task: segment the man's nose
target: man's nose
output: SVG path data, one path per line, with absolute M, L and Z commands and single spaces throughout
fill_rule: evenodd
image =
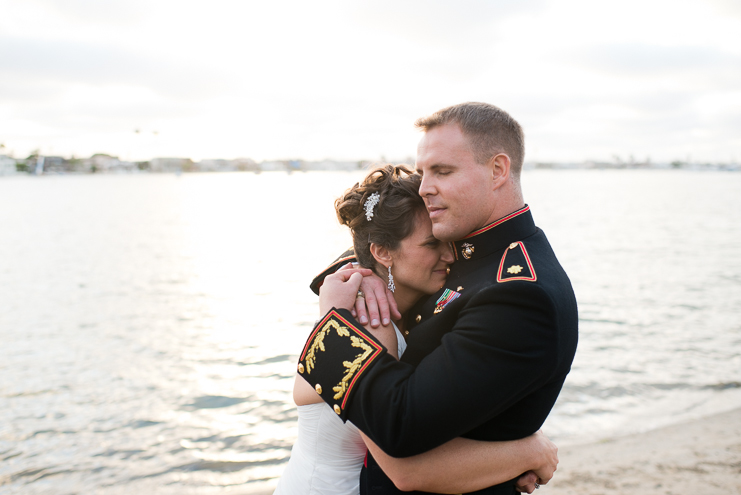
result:
M 434 194 L 434 188 L 431 181 L 428 176 L 424 175 L 423 174 L 419 190 L 419 195 L 423 197 Z

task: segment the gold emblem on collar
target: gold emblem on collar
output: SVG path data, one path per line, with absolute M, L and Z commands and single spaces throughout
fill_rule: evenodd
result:
M 513 265 L 507 269 L 507 272 L 511 274 L 519 274 L 523 269 L 523 267 L 519 265 Z
M 474 246 L 468 243 L 464 243 L 462 246 L 462 254 L 465 259 L 470 259 L 472 255 L 474 252 Z
M 518 245 L 518 243 L 516 242 L 514 242 L 509 245 L 510 250 L 511 249 L 515 249 Z

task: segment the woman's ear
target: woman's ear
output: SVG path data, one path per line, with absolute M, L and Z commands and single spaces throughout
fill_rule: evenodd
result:
M 390 251 L 385 247 L 379 245 L 375 243 L 370 243 L 370 251 L 372 255 L 377 262 L 385 267 L 391 266 L 393 260 Z

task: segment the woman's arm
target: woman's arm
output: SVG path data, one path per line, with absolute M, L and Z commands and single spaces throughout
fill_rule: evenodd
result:
M 532 469 L 540 480 L 539 484 L 545 484 L 551 479 L 558 463 L 557 448 L 542 432 L 539 431 L 529 437 L 513 441 L 489 442 L 460 438 L 454 439 L 430 451 L 410 457 L 402 458 L 394 458 L 387 455 L 365 435 L 361 433 L 366 444 L 377 463 L 401 491 L 415 490 L 449 494 L 474 491 L 502 483 L 517 477 Z

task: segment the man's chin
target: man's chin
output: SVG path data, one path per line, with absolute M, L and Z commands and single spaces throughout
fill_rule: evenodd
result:
M 443 242 L 450 242 L 455 241 L 459 239 L 453 229 L 441 222 L 435 223 L 433 221 L 432 230 L 433 236 L 437 239 Z

